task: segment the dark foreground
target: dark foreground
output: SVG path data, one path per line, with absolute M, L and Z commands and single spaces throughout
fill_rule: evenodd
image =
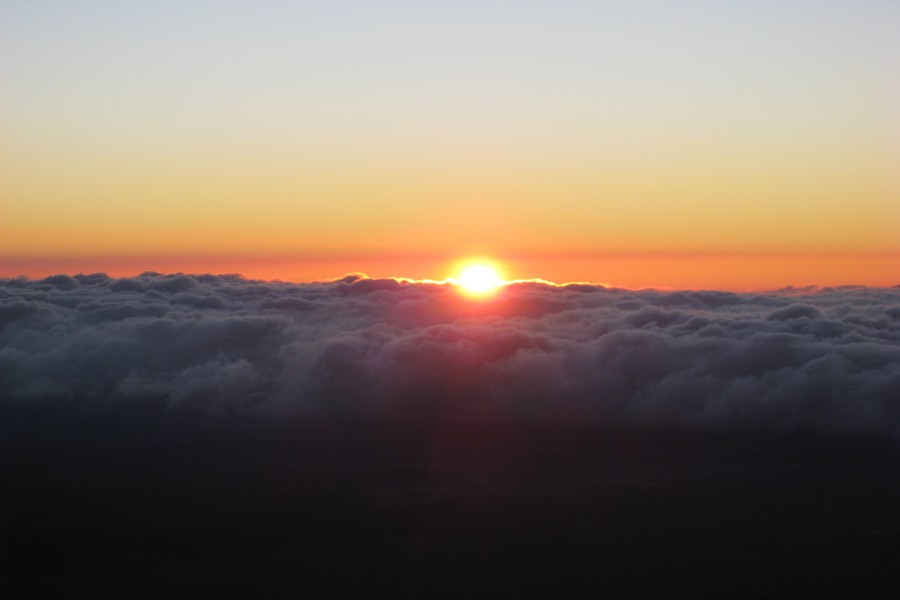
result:
M 15 423 L 2 430 L 1 593 L 5 597 L 253 597 L 344 596 L 366 597 L 378 591 L 405 598 L 664 597 L 676 592 L 712 597 L 742 597 L 892 596 L 900 564 L 900 449 L 893 443 L 783 435 L 726 435 L 573 427 L 538 430 L 508 424 L 417 428 L 299 422 L 253 423 L 233 421 L 211 427 L 180 423 L 149 428 L 119 423 Z

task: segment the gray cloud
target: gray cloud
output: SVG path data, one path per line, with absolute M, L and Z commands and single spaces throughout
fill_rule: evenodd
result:
M 297 284 L 250 281 L 234 276 L 145 275 L 119 280 L 102 275 L 54 276 L 42 280 L 10 279 L 0 281 L 0 402 L 4 410 L 54 409 L 102 411 L 146 407 L 167 414 L 324 414 L 332 417 L 425 419 L 462 418 L 553 420 L 745 430 L 896 435 L 900 432 L 900 289 L 838 288 L 745 294 L 710 291 L 629 291 L 582 285 L 556 287 L 532 282 L 510 285 L 490 301 L 472 301 L 460 296 L 452 286 L 350 277 L 331 283 Z

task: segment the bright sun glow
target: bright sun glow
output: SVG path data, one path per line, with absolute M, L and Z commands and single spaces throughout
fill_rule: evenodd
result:
M 473 294 L 486 294 L 495 290 L 503 284 L 503 282 L 494 268 L 484 264 L 473 264 L 463 269 L 459 277 L 459 283 L 466 292 Z

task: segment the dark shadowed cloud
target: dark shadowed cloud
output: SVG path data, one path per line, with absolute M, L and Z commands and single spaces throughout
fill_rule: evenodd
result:
M 118 280 L 101 275 L 55 276 L 41 280 L 9 279 L 0 281 L 0 399 L 4 411 L 64 410 L 68 413 L 143 410 L 170 415 L 246 414 L 433 420 L 444 418 L 518 419 L 536 422 L 582 421 L 745 430 L 896 435 L 900 430 L 900 290 L 855 287 L 740 294 L 712 291 L 631 291 L 583 285 L 555 286 L 531 282 L 509 285 L 492 299 L 473 302 L 450 285 L 379 280 L 352 275 L 336 282 L 303 284 L 249 281 L 237 276 L 146 275 Z

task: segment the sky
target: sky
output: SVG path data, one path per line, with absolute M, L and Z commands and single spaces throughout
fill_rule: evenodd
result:
M 694 2 L 134 2 L 11 0 L 0 6 L 0 277 L 103 271 L 120 277 L 147 271 L 232 273 L 297 281 L 335 278 L 358 270 L 377 277 L 444 278 L 464 257 L 483 256 L 498 261 L 505 277 L 590 282 L 630 287 L 752 289 L 838 284 L 896 285 L 900 278 L 900 5 L 892 1 Z

